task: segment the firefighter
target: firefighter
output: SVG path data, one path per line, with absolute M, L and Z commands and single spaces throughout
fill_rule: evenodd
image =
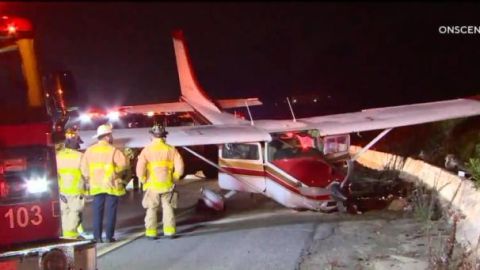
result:
M 114 236 L 117 210 L 119 197 L 126 193 L 125 188 L 124 176 L 129 165 L 127 160 L 122 151 L 113 146 L 112 126 L 108 124 L 98 126 L 96 135 L 92 138 L 98 139 L 97 143 L 87 148 L 81 163 L 81 171 L 88 183 L 90 195 L 93 195 L 93 225 L 95 242 L 102 243 L 103 219 L 103 215 L 105 208 L 107 213 L 105 230 L 107 243 L 116 242 Z
M 81 225 L 81 216 L 84 205 L 84 181 L 82 177 L 80 167 L 82 156 L 83 154 L 77 150 L 83 142 L 74 129 L 67 129 L 65 133 L 65 139 L 64 148 L 58 150 L 56 154 L 58 181 L 59 181 L 60 201 L 61 211 L 62 233 L 63 237 L 75 239 L 79 237 L 79 232 L 83 231 L 83 227 Z
M 175 238 L 176 228 L 174 212 L 173 208 L 176 207 L 176 193 L 174 190 L 174 182 L 179 180 L 184 170 L 184 164 L 181 156 L 176 148 L 167 144 L 165 140 L 167 133 L 164 127 L 160 125 L 154 125 L 150 131 L 152 137 L 152 142 L 143 149 L 138 157 L 136 172 L 138 178 L 143 185 L 143 189 L 145 192 L 142 202 L 142 206 L 146 209 L 145 224 L 145 236 L 149 239 L 153 240 L 158 239 L 157 224 L 157 211 L 161 204 L 162 207 L 162 215 L 164 236 L 168 238 Z

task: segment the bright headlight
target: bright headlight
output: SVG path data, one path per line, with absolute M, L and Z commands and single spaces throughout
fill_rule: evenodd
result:
M 90 122 L 91 120 L 91 119 L 90 115 L 86 113 L 82 113 L 79 118 L 80 118 L 80 121 L 83 122 Z
M 120 113 L 117 111 L 111 111 L 113 112 L 109 112 L 107 115 L 108 119 L 111 121 L 118 121 L 120 116 Z
M 46 178 L 36 177 L 38 178 L 32 178 L 27 180 L 26 183 L 27 191 L 30 193 L 39 193 L 46 192 L 48 189 L 48 184 L 49 184 Z

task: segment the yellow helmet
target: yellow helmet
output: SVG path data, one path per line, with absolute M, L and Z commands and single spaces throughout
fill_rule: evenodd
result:
M 78 134 L 76 130 L 72 128 L 67 128 L 65 132 L 65 137 L 68 139 L 72 139 L 78 136 Z
M 79 143 L 79 144 L 83 143 L 83 142 L 78 134 L 78 131 L 76 129 L 72 128 L 67 128 L 65 132 L 65 136 L 66 142 L 71 141 L 75 141 Z

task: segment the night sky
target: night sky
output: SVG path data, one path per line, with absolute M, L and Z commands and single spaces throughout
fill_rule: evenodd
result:
M 21 3 L 3 2 L 0 7 L 3 13 L 28 17 L 36 28 L 36 45 L 43 72 L 58 70 L 67 70 L 73 73 L 81 97 L 80 105 L 134 104 L 178 101 L 179 87 L 171 36 L 172 29 L 183 29 L 199 81 L 211 96 L 217 98 L 229 98 L 259 96 L 266 104 L 289 96 L 315 94 L 321 97 L 312 113 L 346 112 L 366 108 L 445 99 L 480 94 L 480 34 L 460 35 L 440 34 L 438 28 L 443 25 L 480 25 L 480 4 L 470 3 L 287 3 L 149 3 L 110 2 L 100 3 Z

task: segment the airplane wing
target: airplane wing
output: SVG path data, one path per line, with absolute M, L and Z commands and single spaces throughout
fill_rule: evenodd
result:
M 167 143 L 174 146 L 188 146 L 213 144 L 234 143 L 261 141 L 270 141 L 271 137 L 269 133 L 250 125 L 204 125 L 202 126 L 193 126 L 167 127 L 168 134 L 167 137 Z M 131 128 L 127 129 L 113 129 L 114 145 L 120 148 L 141 148 L 147 145 L 151 140 L 151 136 L 149 133 L 150 128 Z M 85 149 L 92 144 L 96 143 L 96 139 L 92 138 L 96 133 L 96 130 L 80 130 L 79 134 L 84 142 L 81 146 Z
M 469 98 L 465 98 L 443 101 L 379 108 L 363 110 L 359 112 L 332 115 L 316 117 L 304 118 L 297 120 L 312 128 L 317 128 L 322 136 L 382 129 L 412 125 L 451 119 L 480 115 L 480 96 Z

